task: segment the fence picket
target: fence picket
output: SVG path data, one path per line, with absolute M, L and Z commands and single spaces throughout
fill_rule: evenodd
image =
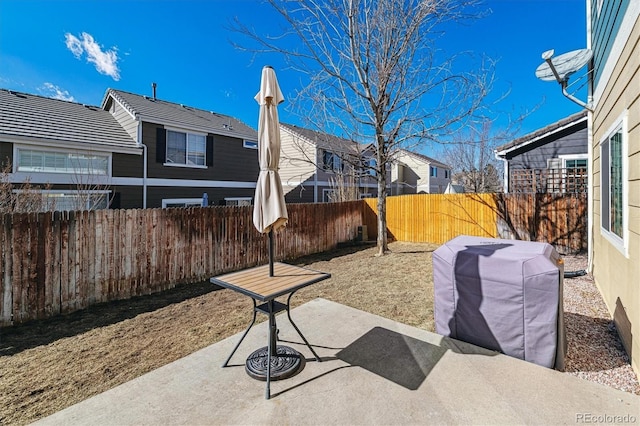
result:
M 116 210 L 3 215 L 0 227 L 0 327 L 84 308 L 94 303 L 125 298 L 171 288 L 180 283 L 196 282 L 221 273 L 266 263 L 268 259 L 268 238 L 253 228 L 251 206 L 175 209 Z M 420 194 L 387 198 L 387 226 L 391 237 L 403 241 L 442 243 L 460 234 L 509 237 L 547 241 L 572 252 L 586 248 L 586 196 L 548 196 L 489 194 L 462 194 L 438 195 Z M 377 236 L 376 199 L 340 203 L 294 204 L 288 205 L 289 223 L 285 230 L 275 233 L 275 260 L 282 260 L 333 249 L 338 243 L 356 239 L 358 225 L 367 225 L 370 240 Z

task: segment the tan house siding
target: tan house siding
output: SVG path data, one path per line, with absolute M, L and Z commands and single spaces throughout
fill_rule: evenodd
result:
M 286 196 L 291 193 L 304 193 L 300 187 L 301 184 L 310 185 L 314 185 L 315 166 L 311 163 L 316 159 L 315 147 L 298 136 L 281 127 L 280 129 L 281 143 L 280 176 L 284 191 Z M 309 194 L 313 194 L 313 190 L 308 190 L 305 195 L 304 200 L 290 202 L 313 202 L 313 197 L 309 198 Z
M 108 107 L 110 112 L 123 128 L 130 136 L 134 140 L 138 141 L 138 121 L 134 119 L 128 111 L 118 102 L 112 99 L 111 99 Z
M 631 34 L 618 58 L 608 58 L 616 62 L 611 78 L 607 81 L 600 81 L 605 87 L 595 102 L 591 125 L 592 131 L 592 161 L 591 165 L 593 190 L 592 203 L 593 220 L 592 225 L 592 264 L 594 279 L 602 294 L 628 352 L 631 356 L 633 369 L 640 373 L 640 108 L 640 14 L 635 19 Z M 600 143 L 609 136 L 618 122 L 623 122 L 623 165 L 624 193 L 623 210 L 625 217 L 624 235 L 625 247 L 621 249 L 610 241 L 602 227 L 602 200 Z
M 392 181 L 392 194 L 439 193 L 444 193 L 449 182 L 451 181 L 449 177 L 445 178 L 445 169 L 440 163 L 434 162 L 433 163 L 404 151 L 402 151 L 397 154 L 396 161 L 392 167 L 391 177 Z M 431 177 L 431 168 L 432 166 L 437 168 L 437 177 Z

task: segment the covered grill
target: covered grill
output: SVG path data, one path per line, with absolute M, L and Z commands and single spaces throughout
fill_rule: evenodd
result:
M 566 347 L 563 314 L 562 288 L 563 268 L 559 253 L 550 245 L 545 243 L 464 236 L 459 236 L 440 247 L 433 254 L 434 286 L 435 290 L 434 311 L 437 333 L 493 350 L 546 367 L 563 370 Z

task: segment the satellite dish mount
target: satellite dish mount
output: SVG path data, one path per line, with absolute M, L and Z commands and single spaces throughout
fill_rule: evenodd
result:
M 591 103 L 586 103 L 575 97 L 574 93 L 587 83 L 584 83 L 572 93 L 568 92 L 569 84 L 569 77 L 587 64 L 591 59 L 593 55 L 591 49 L 579 49 L 554 57 L 554 50 L 549 50 L 542 53 L 542 58 L 544 61 L 535 71 L 536 77 L 544 81 L 556 81 L 561 85 L 563 94 L 567 98 L 590 111 L 593 111 Z M 578 81 L 584 77 L 583 75 Z

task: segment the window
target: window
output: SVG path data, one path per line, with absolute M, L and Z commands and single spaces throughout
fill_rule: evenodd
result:
M 323 151 L 323 170 L 343 171 L 343 163 L 341 158 L 336 154 L 329 151 Z
M 87 153 L 73 152 L 60 152 L 23 148 L 17 148 L 16 172 L 23 172 L 50 173 L 61 173 L 89 175 L 109 175 L 109 155 L 95 155 Z
M 53 210 L 58 211 L 68 211 L 91 210 L 105 209 L 109 207 L 110 197 L 110 190 L 88 190 L 84 191 L 72 190 L 42 190 L 37 193 L 41 197 L 43 210 L 49 211 Z M 19 190 L 15 190 L 19 203 L 22 196 L 33 199 L 33 194 L 26 194 Z
M 367 159 L 369 160 L 364 160 L 368 163 L 368 167 L 365 171 L 365 174 L 367 174 L 371 176 L 376 177 L 377 175 L 376 169 L 377 163 L 376 159 Z
M 432 166 L 430 166 L 430 176 L 433 177 L 437 177 L 437 168 Z
M 444 172 L 444 178 L 447 179 L 448 179 L 450 175 L 450 171 L 445 169 Z
M 252 205 L 251 200 L 252 202 L 252 197 L 226 197 L 224 198 L 225 202 L 225 206 L 250 206 Z
M 601 157 L 601 226 L 605 235 L 611 239 L 617 246 L 624 248 L 624 229 L 625 217 L 624 208 L 625 204 L 624 185 L 625 162 L 624 159 L 624 135 L 623 126 L 619 125 L 616 129 L 607 136 L 601 143 Z
M 258 142 L 254 141 L 244 140 L 243 143 L 243 147 L 245 148 L 254 149 L 258 149 Z
M 174 208 L 195 207 L 201 207 L 203 204 L 203 198 L 187 198 L 183 199 L 162 199 L 162 208 Z
M 587 160 L 586 158 L 584 159 L 565 159 L 564 168 L 571 169 L 582 168 L 586 169 L 587 165 Z
M 166 153 L 166 163 L 176 165 L 199 166 L 206 167 L 206 136 L 204 135 L 167 130 Z

